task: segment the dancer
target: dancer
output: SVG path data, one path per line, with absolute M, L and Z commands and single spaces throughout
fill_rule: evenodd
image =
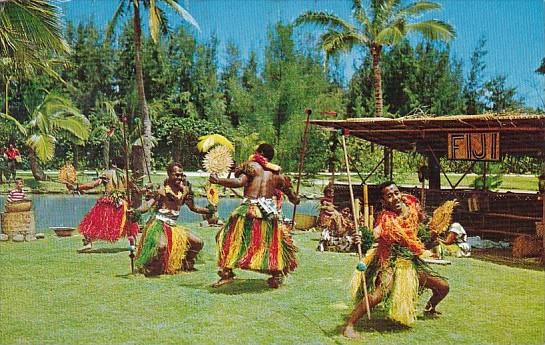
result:
M 241 205 L 234 210 L 226 223 L 217 234 L 217 244 L 219 273 L 220 279 L 212 286 L 217 287 L 233 282 L 235 275 L 232 269 L 237 268 L 255 271 L 271 275 L 267 282 L 271 288 L 277 288 L 281 285 L 283 277 L 294 270 L 297 265 L 295 254 L 296 250 L 288 230 L 282 222 L 281 210 L 277 208 L 281 197 L 279 191 L 285 193 L 290 201 L 295 204 L 299 204 L 299 199 L 293 192 L 289 178 L 281 175 L 279 166 L 269 163 L 274 156 L 274 148 L 268 144 L 260 144 L 251 158 L 235 170 L 235 178 L 220 178 L 215 174 L 210 175 L 209 182 L 231 188 L 244 187 L 244 198 Z
M 425 308 L 426 313 L 432 315 L 441 314 L 436 309 L 437 304 L 449 293 L 449 285 L 444 279 L 435 274 L 418 258 L 425 253 L 425 246 L 417 237 L 418 225 L 424 218 L 418 201 L 414 196 L 407 194 L 402 194 L 394 182 L 386 182 L 379 186 L 382 197 L 383 209 L 378 216 L 375 225 L 374 234 L 378 247 L 373 252 L 375 256 L 371 261 L 366 270 L 367 282 L 372 283 L 369 295 L 369 307 L 372 308 L 387 298 L 389 299 L 389 318 L 409 326 L 416 320 L 416 299 L 418 295 L 418 286 L 432 290 L 432 295 Z M 344 328 L 343 333 L 346 337 L 356 338 L 360 335 L 354 330 L 354 325 L 367 311 L 365 300 L 361 300 L 353 310 Z
M 111 168 L 107 170 L 98 178 L 88 183 L 82 184 L 75 184 L 65 181 L 67 188 L 72 191 L 79 193 L 96 188 L 102 185 L 105 188 L 104 195 L 98 199 L 95 205 L 84 217 L 78 226 L 78 230 L 83 237 L 83 246 L 77 251 L 81 253 L 91 251 L 93 241 L 100 240 L 114 242 L 123 237 L 135 238 L 139 230 L 138 225 L 130 220 L 126 214 L 129 207 L 126 197 L 126 183 L 122 173 L 117 172 L 118 167 L 122 167 L 124 163 L 122 159 L 111 163 Z
M 138 246 L 135 264 L 144 275 L 173 274 L 181 270 L 186 271 L 194 270 L 195 258 L 204 245 L 203 241 L 187 229 L 176 224 L 181 206 L 185 204 L 195 213 L 210 215 L 215 213 L 215 207 L 204 208 L 195 205 L 190 184 L 186 181 L 181 164 L 172 162 L 167 168 L 168 177 L 155 196 L 150 197 L 139 209 L 129 212 L 136 216 L 153 208 L 155 209 L 155 215 L 150 218 L 143 231 L 142 237 Z

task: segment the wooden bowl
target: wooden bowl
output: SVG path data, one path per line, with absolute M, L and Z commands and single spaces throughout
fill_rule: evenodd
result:
M 56 234 L 59 237 L 67 237 L 72 236 L 74 230 L 75 232 L 76 228 L 72 227 L 50 227 Z

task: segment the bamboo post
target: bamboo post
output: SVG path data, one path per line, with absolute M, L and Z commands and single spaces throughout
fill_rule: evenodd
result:
M 364 225 L 369 229 L 371 228 L 369 224 L 370 224 L 369 219 L 369 206 L 368 189 L 368 185 L 366 184 L 364 184 L 362 190 L 363 188 L 363 203 L 364 209 L 363 207 L 364 213 Z
M 374 208 L 375 207 L 371 206 L 369 208 L 369 229 L 373 229 L 374 225 Z
M 346 145 L 345 134 L 347 135 L 347 131 L 343 131 L 343 135 L 341 136 L 345 161 L 346 169 L 348 180 L 352 210 L 356 231 L 359 231 L 358 215 L 356 214 L 353 188 L 352 187 L 350 171 Z M 365 274 L 363 273 L 362 275 L 364 290 L 365 299 L 368 319 L 370 320 L 371 318 L 368 293 L 366 283 Z M 358 245 L 358 254 L 360 262 L 362 262 L 363 258 L 362 250 L 360 245 Z

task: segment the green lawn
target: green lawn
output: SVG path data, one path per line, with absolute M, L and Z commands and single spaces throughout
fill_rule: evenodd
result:
M 48 172 L 48 175 L 54 180 L 50 181 L 40 182 L 36 182 L 29 171 L 19 171 L 17 176 L 23 178 L 25 182 L 26 190 L 36 193 L 68 193 L 65 185 L 56 181 L 57 176 L 57 172 Z M 532 175 L 504 175 L 502 178 L 503 182 L 500 188 L 511 190 L 528 190 L 537 192 L 538 180 L 536 176 Z M 325 175 L 318 175 L 320 176 L 302 180 L 300 191 L 304 195 L 316 197 L 322 195 L 323 189 L 330 177 Z M 394 176 L 394 180 L 400 184 L 405 185 L 409 185 L 420 186 L 416 174 L 402 174 L 404 175 Z M 193 185 L 195 192 L 201 195 L 206 195 L 202 187 L 207 181 L 207 177 L 196 177 L 190 176 L 188 179 Z M 470 183 L 474 180 L 475 175 L 464 176 L 458 188 L 464 187 L 469 188 Z M 166 177 L 165 173 L 160 173 L 152 174 L 152 182 L 156 184 L 162 183 Z M 80 174 L 79 179 L 80 183 L 91 181 L 94 176 L 90 174 L 86 175 Z M 7 193 L 14 185 L 0 184 L 0 193 Z M 457 182 L 461 175 L 449 174 L 449 178 L 454 185 Z M 449 185 L 445 177 L 441 174 L 442 184 L 443 188 L 449 188 Z M 337 175 L 335 180 L 346 181 L 346 175 Z M 352 179 L 354 184 L 358 184 L 362 181 L 356 176 Z M 101 187 L 89 193 L 101 193 Z M 297 179 L 294 174 L 292 180 L 295 187 Z M 228 189 L 225 194 L 230 194 Z
M 433 344 L 543 344 L 545 320 L 545 272 L 503 266 L 473 259 L 452 259 L 453 265 L 436 267 L 441 274 L 450 278 L 451 292 L 438 309 L 444 313 L 440 318 L 428 319 L 421 317 L 412 329 L 403 329 L 385 319 L 383 311 L 373 311 L 373 320 L 360 322 L 356 328 L 364 335 L 364 340 L 350 341 L 339 335 L 340 328 L 351 309 L 351 302 L 348 296 L 348 284 L 357 260 L 354 255 L 331 253 L 319 253 L 314 250 L 318 234 L 298 232 L 293 236 L 300 249 L 300 266 L 279 290 L 272 290 L 267 287 L 264 274 L 238 271 L 238 281 L 216 290 L 208 286 L 217 279 L 213 239 L 217 229 L 193 227 L 206 243 L 195 272 L 152 278 L 129 274 L 129 262 L 125 240 L 115 244 L 97 243 L 95 254 L 77 254 L 76 250 L 81 244 L 81 237 L 59 238 L 48 233 L 46 239 L 28 243 L 0 243 L 0 343 L 7 344 Z M 420 312 L 429 294 L 425 293 L 419 306 Z

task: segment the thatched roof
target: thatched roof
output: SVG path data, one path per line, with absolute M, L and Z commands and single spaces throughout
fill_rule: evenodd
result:
M 506 115 L 485 114 L 483 115 L 466 115 L 427 117 L 409 117 L 393 119 L 387 118 L 352 118 L 345 120 L 311 120 L 312 124 L 334 129 L 348 129 L 351 135 L 381 145 L 405 152 L 416 152 L 425 153 L 432 150 L 439 156 L 447 155 L 447 133 L 488 132 L 499 132 L 501 139 L 501 155 L 545 156 L 545 114 L 535 115 L 522 114 Z

